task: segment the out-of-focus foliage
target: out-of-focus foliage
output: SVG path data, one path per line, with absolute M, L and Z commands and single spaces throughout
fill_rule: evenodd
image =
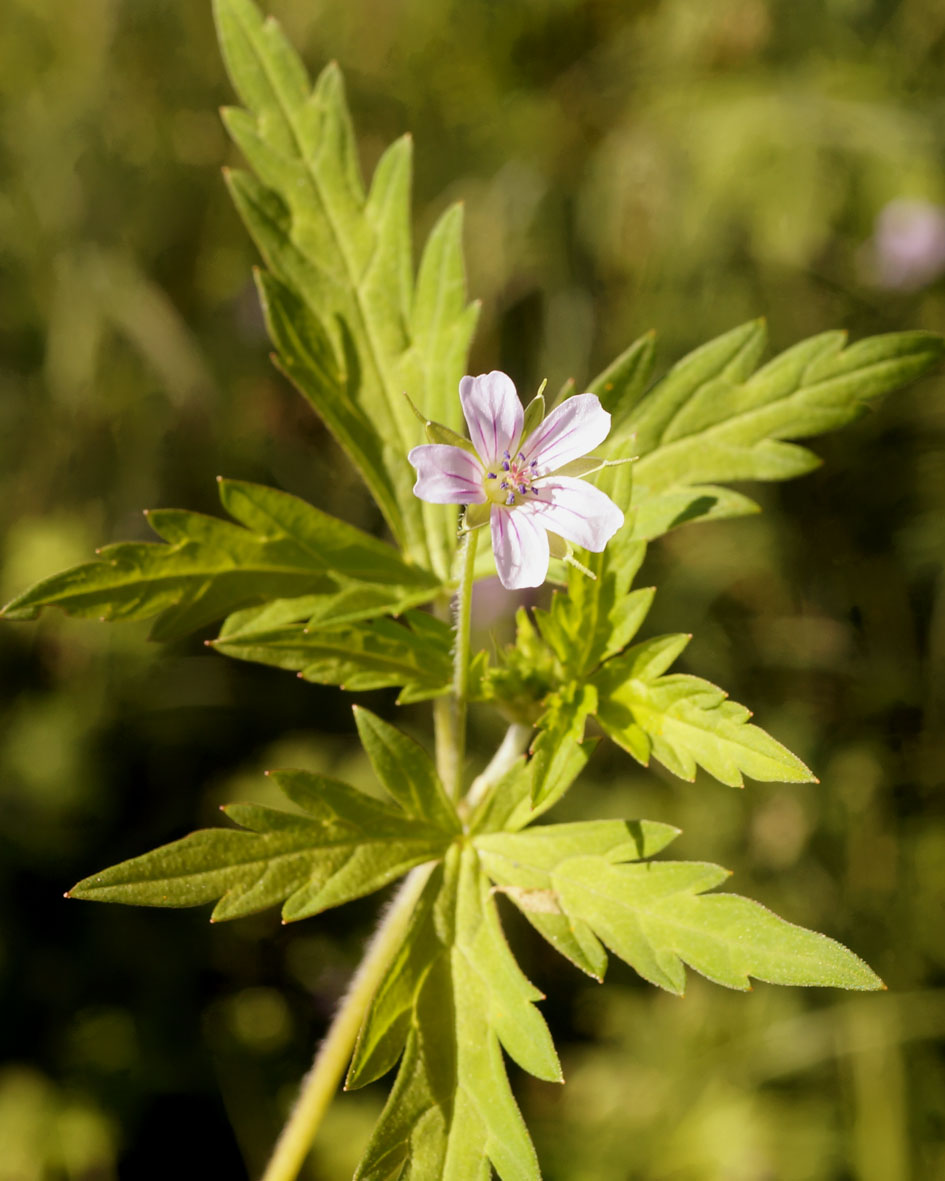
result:
M 889 994 L 862 998 L 776 993 L 728 997 L 694 984 L 684 1002 L 643 991 L 617 964 L 606 991 L 586 983 L 501 907 L 529 977 L 554 997 L 542 1007 L 561 1047 L 566 1087 L 523 1081 L 522 1103 L 550 1180 L 648 1178 L 899 1181 L 943 1173 L 945 799 L 945 393 L 928 381 L 819 447 L 827 467 L 784 489 L 750 489 L 764 515 L 681 530 L 651 547 L 640 585 L 660 583 L 645 635 L 693 630 L 684 671 L 722 683 L 815 770 L 821 785 L 684 786 L 615 752 L 598 754 L 585 795 L 598 815 L 647 815 L 683 828 L 675 849 L 737 868 L 740 890 L 855 947 L 889 983 Z M 945 200 L 944 12 L 936 0 L 665 0 L 625 4 L 585 1 L 274 0 L 272 7 L 313 68 L 334 57 L 344 68 L 367 169 L 397 134 L 415 135 L 417 241 L 453 199 L 465 200 L 470 293 L 484 302 L 472 369 L 504 367 L 523 389 L 587 377 L 645 329 L 659 330 L 661 370 L 691 346 L 762 312 L 778 347 L 831 327 L 861 334 L 945 325 L 938 239 Z M 258 1172 L 293 1087 L 361 946 L 360 906 L 283 931 L 270 917 L 209 929 L 202 916 L 85 908 L 60 892 L 92 869 L 208 823 L 226 798 L 270 804 L 259 768 L 298 765 L 372 790 L 367 765 L 352 753 L 353 722 L 334 696 L 273 670 L 214 659 L 193 642 L 157 651 L 138 628 L 53 619 L 0 632 L 4 705 L 0 726 L 0 969 L 5 1010 L 0 1118 L 41 1127 L 48 1177 L 150 1176 L 183 1175 L 179 1147 L 194 1126 L 218 1176 Z M 319 422 L 271 367 L 249 271 L 256 258 L 225 193 L 218 167 L 236 162 L 215 113 L 231 97 L 214 43 L 209 4 L 169 5 L 152 0 L 7 0 L 0 50 L 0 468 L 4 598 L 113 540 L 148 537 L 140 508 L 163 504 L 214 513 L 215 474 L 274 484 L 370 530 L 381 524 Z M 312 1178 L 350 1174 L 382 1102 L 371 1088 L 339 1099 L 313 1159 Z M 505 637 L 508 625 L 483 587 L 480 626 Z M 54 1156 L 73 1119 L 75 1157 Z

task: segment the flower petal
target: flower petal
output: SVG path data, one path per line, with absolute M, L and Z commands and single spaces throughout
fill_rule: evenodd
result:
M 611 416 L 604 410 L 595 394 L 585 393 L 570 397 L 552 411 L 525 442 L 522 449 L 527 462 L 536 461 L 542 473 L 553 471 L 564 464 L 585 455 L 605 439 L 610 430 Z
M 408 460 L 416 468 L 418 477 L 413 489 L 415 495 L 425 501 L 443 504 L 462 504 L 483 503 L 487 499 L 482 484 L 484 473 L 478 458 L 457 447 L 443 444 L 425 444 L 413 448 L 408 454 Z
M 524 413 L 513 383 L 507 375 L 498 370 L 484 375 L 462 377 L 459 388 L 463 412 L 470 432 L 470 438 L 487 469 L 494 466 L 507 450 L 511 452 L 517 444 L 522 431 Z
M 530 518 L 537 524 L 562 536 L 572 543 L 595 552 L 601 552 L 624 522 L 624 514 L 606 494 L 586 481 L 574 477 L 553 476 L 541 480 L 536 486 L 534 496 L 529 498 L 515 510 L 517 514 Z
M 532 516 L 522 512 L 523 505 L 511 510 L 495 505 L 491 512 L 491 528 L 493 548 L 499 580 L 506 589 L 517 589 L 542 585 L 547 575 L 549 562 L 549 545 L 547 535 L 542 525 Z

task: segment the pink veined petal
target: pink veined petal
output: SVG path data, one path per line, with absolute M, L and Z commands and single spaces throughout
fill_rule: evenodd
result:
M 444 444 L 425 444 L 413 448 L 408 454 L 408 460 L 416 468 L 418 477 L 413 489 L 415 495 L 425 501 L 443 504 L 463 504 L 482 503 L 487 500 L 482 484 L 484 473 L 481 465 L 477 458 L 461 448 Z
M 522 448 L 527 462 L 536 461 L 540 472 L 550 472 L 570 461 L 585 455 L 605 439 L 610 430 L 611 416 L 601 405 L 597 396 L 590 392 L 570 397 L 552 411 L 528 438 Z
M 548 538 L 544 527 L 532 517 L 522 513 L 522 506 L 512 509 L 494 506 L 491 511 L 491 525 L 492 541 L 498 575 L 503 586 L 507 589 L 517 589 L 542 585 L 547 575 L 550 554 Z
M 513 383 L 507 375 L 498 370 L 484 375 L 462 377 L 459 386 L 460 399 L 472 442 L 487 469 L 492 467 L 501 460 L 505 451 L 512 451 L 518 442 L 522 429 L 524 413 Z
M 586 481 L 578 478 L 553 476 L 539 481 L 534 494 L 514 511 L 529 518 L 539 525 L 558 534 L 574 544 L 595 552 L 601 552 L 624 522 L 624 514 L 606 494 Z

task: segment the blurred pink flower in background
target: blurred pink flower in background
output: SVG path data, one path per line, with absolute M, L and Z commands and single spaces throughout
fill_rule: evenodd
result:
M 875 285 L 891 290 L 916 291 L 928 285 L 945 271 L 945 208 L 923 199 L 897 198 L 883 207 L 876 219 L 873 237 L 867 245 L 861 260 L 868 277 Z

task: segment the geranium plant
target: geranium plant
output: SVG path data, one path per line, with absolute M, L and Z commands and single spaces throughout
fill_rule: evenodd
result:
M 525 408 L 506 374 L 463 375 L 478 309 L 466 299 L 459 207 L 448 208 L 429 236 L 415 274 L 409 228 L 410 139 L 394 142 L 363 189 L 339 69 L 329 65 L 313 85 L 277 26 L 246 0 L 214 0 L 222 52 L 242 106 L 223 115 L 251 170 L 228 173 L 229 190 L 265 262 L 256 281 L 279 366 L 333 431 L 383 513 L 391 540 L 380 540 L 284 492 L 222 479 L 221 503 L 235 523 L 174 509 L 149 513 L 160 542 L 108 545 L 93 561 L 40 582 L 5 607 L 6 619 L 32 619 L 47 606 L 102 619 L 155 619 L 153 636 L 168 640 L 222 620 L 213 648 L 225 656 L 271 664 L 350 692 L 396 686 L 400 702 L 432 701 L 432 752 L 365 708 L 354 708 L 359 736 L 385 798 L 303 770 L 274 771 L 286 810 L 238 803 L 225 809 L 232 824 L 204 831 L 86 877 L 70 897 L 169 907 L 211 904 L 217 921 L 280 905 L 285 921 L 302 920 L 403 879 L 309 1073 L 266 1173 L 266 1181 L 296 1177 L 333 1093 L 396 1072 L 388 1101 L 355 1175 L 364 1178 L 536 1180 L 540 1167 L 505 1073 L 504 1054 L 541 1079 L 561 1081 L 558 1059 L 533 988 L 504 938 L 497 899 L 501 896 L 578 969 L 600 980 L 613 954 L 657 987 L 682 994 L 688 967 L 725 987 L 747 990 L 752 978 L 779 984 L 876 990 L 880 979 L 852 951 L 719 887 L 729 874 L 718 866 L 663 858 L 678 830 L 655 819 L 555 821 L 546 814 L 578 780 L 600 737 L 587 735 L 588 723 L 645 767 L 654 759 L 686 781 L 700 768 L 721 782 L 812 780 L 809 769 L 713 683 L 670 670 L 690 637 L 644 632 L 653 589 L 633 587 L 647 544 L 676 527 L 750 513 L 758 507 L 732 482 L 787 479 L 808 472 L 818 460 L 795 440 L 840 427 L 877 397 L 931 370 L 943 355 L 943 339 L 927 332 L 889 334 L 847 345 L 843 332 L 825 331 L 759 366 L 766 330 L 758 320 L 734 329 L 680 361 L 653 384 L 653 337 L 636 340 L 606 371 L 555 403 L 541 389 Z M 504 589 L 552 585 L 546 607 L 517 612 L 515 641 L 496 653 L 470 651 L 473 582 L 497 575 Z M 505 740 L 479 773 L 465 752 L 469 705 L 501 711 L 509 722 Z M 492 553 L 475 541 L 488 526 Z

